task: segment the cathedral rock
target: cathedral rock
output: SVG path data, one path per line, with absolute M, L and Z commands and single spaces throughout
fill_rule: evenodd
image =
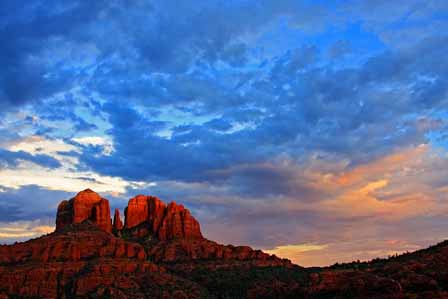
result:
M 56 231 L 63 229 L 66 225 L 81 223 L 85 221 L 90 221 L 103 230 L 110 233 L 112 232 L 112 226 L 115 234 L 125 232 L 129 235 L 135 237 L 150 237 L 163 241 L 177 239 L 194 239 L 203 238 L 198 221 L 191 215 L 189 210 L 173 202 L 166 204 L 156 197 L 150 196 L 139 195 L 129 200 L 128 206 L 125 209 L 125 224 L 122 223 L 118 209 L 115 210 L 113 225 L 111 221 L 109 202 L 90 189 L 79 192 L 73 199 L 63 201 L 59 204 L 58 209 L 56 223 Z

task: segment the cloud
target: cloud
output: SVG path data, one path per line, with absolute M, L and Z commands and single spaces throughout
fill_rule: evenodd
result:
M 53 223 L 57 205 L 61 200 L 69 197 L 69 193 L 62 191 L 49 190 L 35 185 L 28 185 L 17 189 L 7 188 L 3 187 L 0 193 L 0 208 L 2 216 L 2 221 L 10 222 L 13 221 L 24 221 L 40 219 L 50 219 Z
M 138 192 L 129 188 L 128 193 L 156 194 L 165 200 L 179 200 L 191 209 L 202 225 L 205 236 L 225 243 L 246 244 L 265 249 L 296 244 L 311 244 L 319 246 L 328 246 L 328 250 L 303 253 L 292 251 L 281 251 L 284 257 L 292 258 L 300 264 L 309 265 L 321 265 L 356 259 L 367 259 L 419 248 L 436 243 L 444 238 L 443 227 L 445 221 L 442 216 L 446 211 L 446 179 L 434 185 L 438 178 L 446 177 L 446 154 L 428 146 L 418 146 L 401 150 L 386 156 L 356 166 L 336 161 L 307 160 L 301 164 L 287 163 L 253 166 L 244 165 L 224 172 L 223 177 L 219 183 L 169 182 L 159 182 Z M 397 240 L 397 246 L 390 245 L 386 240 Z M 359 249 L 350 248 L 350 244 L 359 244 Z M 339 247 L 340 242 L 346 248 Z M 277 182 L 276 176 L 282 177 Z
M 447 20 L 442 16 L 441 12 L 446 12 L 447 8 L 446 3 L 440 0 L 432 0 L 428 1 L 418 0 L 412 0 L 403 5 L 388 1 L 350 1 L 342 6 L 342 11 L 347 14 L 354 20 L 360 21 L 367 30 L 375 32 L 385 42 L 394 47 L 408 47 L 413 45 L 417 40 L 436 35 L 439 30 L 447 26 Z
M 349 159 L 355 164 L 386 155 L 400 148 L 429 142 L 428 134 L 436 128 L 421 126 L 421 119 L 432 121 L 447 122 L 434 114 L 434 109 L 445 110 L 446 100 L 443 80 L 448 70 L 448 66 L 436 62 L 441 50 L 446 46 L 445 38 L 434 38 L 420 42 L 412 49 L 388 51 L 372 56 L 359 66 L 334 69 L 330 66 L 322 67 L 315 61 L 315 49 L 311 47 L 299 49 L 296 55 L 288 51 L 282 56 L 272 59 L 270 69 L 257 79 L 251 79 L 242 92 L 236 92 L 226 80 L 228 76 L 226 71 L 209 78 L 205 73 L 196 72 L 186 75 L 168 76 L 161 80 L 164 92 L 156 103 L 158 113 L 152 113 L 145 108 L 154 101 L 142 99 L 125 104 L 112 100 L 103 106 L 112 127 L 109 132 L 112 137 L 116 151 L 111 155 L 102 157 L 94 150 L 85 152 L 81 159 L 86 166 L 107 175 L 120 176 L 134 180 L 156 179 L 213 180 L 213 171 L 244 163 L 253 164 L 265 163 L 284 155 L 294 160 L 306 155 L 331 155 L 340 159 Z M 181 104 L 186 110 L 183 120 L 161 117 L 169 109 L 181 112 Z M 247 111 L 257 111 L 254 117 L 244 120 L 239 117 Z M 225 125 L 226 131 L 216 130 L 216 115 L 220 115 L 220 123 Z M 309 60 L 305 69 L 297 59 Z M 197 123 L 200 118 L 211 120 Z M 248 74 L 242 68 L 240 76 Z
M 34 163 L 43 167 L 53 169 L 58 168 L 62 165 L 58 160 L 50 156 L 42 154 L 37 154 L 33 155 L 28 153 L 24 151 L 11 151 L 0 149 L 0 164 L 5 168 L 9 168 L 18 166 L 19 161 L 28 161 Z
M 42 222 L 38 220 L 33 221 L 27 221 L 5 222 L 0 222 L 0 243 L 5 244 L 11 243 L 20 240 L 25 240 L 36 237 L 53 232 L 55 227 L 53 226 L 42 224 Z
M 107 138 L 89 137 L 88 136 L 74 140 L 49 139 L 41 136 L 32 135 L 25 138 L 21 138 L 8 142 L 7 147 L 12 151 L 0 149 L 0 153 L 3 151 L 9 154 L 4 158 L 8 165 L 0 170 L 1 186 L 8 188 L 16 189 L 30 185 L 36 185 L 45 189 L 58 190 L 70 192 L 77 192 L 87 188 L 91 188 L 100 192 L 112 192 L 123 193 L 127 186 L 131 186 L 138 182 L 126 181 L 117 177 L 103 176 L 91 171 L 78 168 L 78 161 L 80 152 L 84 147 L 95 148 L 102 154 L 106 154 L 112 150 Z M 57 162 L 57 167 L 50 168 L 51 164 L 53 160 Z
M 294 245 L 289 245 L 279 246 L 272 249 L 265 249 L 264 252 L 275 255 L 292 260 L 293 262 L 304 266 L 318 266 L 317 264 L 309 263 L 309 261 L 304 259 L 306 258 L 303 256 L 310 252 L 316 252 L 316 251 L 320 253 L 328 247 L 328 245 L 304 244 L 298 244 Z M 319 262 L 323 261 L 320 258 Z M 326 267 L 326 264 L 321 265 Z
M 329 214 L 335 215 L 339 214 L 339 217 L 373 217 L 396 221 L 408 217 L 424 215 L 438 208 L 434 199 L 422 193 L 411 194 L 407 193 L 403 195 L 393 196 L 389 200 L 387 194 L 382 199 L 378 198 L 377 191 L 386 187 L 390 183 L 386 180 L 379 181 L 373 181 L 368 183 L 359 189 L 351 190 L 342 194 L 338 197 L 321 203 L 319 209 Z
M 0 51 L 0 62 L 5 66 L 0 73 L 0 110 L 8 109 L 28 102 L 39 101 L 71 86 L 75 79 L 75 73 L 67 69 L 61 69 L 58 63 L 59 59 L 64 57 L 53 56 L 50 63 L 45 51 L 47 46 L 53 46 L 55 41 L 64 39 L 64 35 L 75 39 L 77 27 L 90 21 L 101 6 L 101 1 L 90 4 L 73 3 L 64 5 L 53 3 L 45 3 L 45 5 L 39 1 L 31 1 L 24 5 L 19 5 L 13 1 L 7 1 L 2 4 L 0 9 L 3 15 L 13 17 L 6 17 L 0 28 L 0 36 L 4 45 Z
M 129 187 L 120 200 L 107 194 L 101 194 L 113 201 L 113 205 L 122 208 L 127 198 L 138 193 L 158 195 L 165 201 L 175 200 L 187 205 L 199 220 L 206 236 L 224 243 L 245 244 L 269 250 L 283 257 L 291 258 L 302 265 L 327 265 L 337 261 L 348 261 L 354 259 L 367 259 L 419 248 L 432 244 L 443 238 L 443 220 L 437 221 L 447 208 L 444 203 L 446 182 L 441 182 L 434 188 L 435 179 L 427 177 L 426 171 L 431 169 L 434 177 L 446 177 L 446 157 L 425 145 L 395 153 L 353 168 L 349 164 L 317 160 L 298 165 L 284 162 L 279 164 L 261 165 L 257 168 L 244 166 L 225 173 L 219 184 L 169 181 L 162 181 L 154 184 Z M 256 192 L 257 184 L 269 186 L 270 181 L 275 191 L 276 181 L 270 177 L 281 174 L 283 179 L 278 180 L 279 190 L 289 190 L 281 184 L 296 184 L 301 187 L 320 191 L 316 196 L 305 197 L 306 192 L 273 192 L 268 195 Z M 11 220 L 28 219 L 29 215 L 20 216 L 23 211 L 16 205 L 9 204 L 9 212 L 16 214 Z M 249 188 L 240 192 L 239 185 L 253 185 L 254 192 Z M 316 245 L 305 252 L 300 244 Z M 12 204 L 17 199 L 4 201 Z M 74 194 L 68 194 L 63 198 L 69 198 Z M 390 244 L 389 240 L 395 240 L 396 244 Z M 20 198 L 28 198 L 24 193 Z M 260 179 L 260 174 L 267 180 Z
M 447 4 L 443 1 L 412 1 L 407 5 L 386 1 L 361 1 L 314 3 L 307 1 L 233 1 L 224 3 L 213 1 L 138 1 L 131 3 L 97 1 L 93 3 L 42 1 L 35 0 L 19 6 L 14 0 L 0 3 L 0 37 L 5 43 L 0 52 L 0 61 L 6 66 L 0 72 L 0 178 L 4 189 L 0 212 L 12 222 L 53 216 L 48 205 L 43 208 L 34 207 L 32 192 L 38 192 L 54 205 L 60 192 L 75 192 L 88 187 L 112 197 L 114 206 L 123 207 L 124 197 L 147 191 L 165 199 L 180 201 L 190 207 L 200 220 L 207 236 L 224 242 L 247 243 L 262 248 L 289 248 L 287 252 L 300 251 L 300 244 L 311 244 L 327 248 L 307 252 L 310 263 L 325 252 L 333 259 L 350 257 L 333 254 L 335 250 L 349 251 L 357 239 L 379 244 L 376 253 L 388 252 L 382 236 L 412 245 L 424 229 L 433 233 L 433 241 L 442 236 L 440 215 L 446 210 L 446 138 L 448 101 L 448 64 L 442 59 L 447 51 L 446 18 Z M 365 248 L 357 247 L 352 257 L 372 255 Z M 422 246 L 431 241 L 426 239 L 416 245 Z M 337 248 L 337 240 L 347 244 Z M 407 234 L 406 226 L 415 234 Z
M 273 249 L 264 250 L 271 254 L 275 254 L 282 257 L 291 259 L 295 263 L 305 266 L 329 266 L 333 264 L 337 261 L 339 263 L 350 262 L 358 260 L 366 261 L 380 257 L 385 258 L 397 254 L 419 250 L 421 245 L 400 240 L 382 240 L 378 241 L 372 240 L 367 240 L 347 242 L 342 242 L 327 244 L 303 244 L 279 246 Z

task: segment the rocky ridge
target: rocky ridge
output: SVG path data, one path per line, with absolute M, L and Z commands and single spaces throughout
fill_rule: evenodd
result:
M 302 268 L 288 261 L 245 246 L 222 245 L 204 238 L 197 222 L 187 209 L 175 203 L 166 204 L 156 197 L 139 195 L 131 199 L 125 213 L 125 224 L 121 219 L 119 210 L 115 210 L 113 223 L 110 217 L 109 202 L 88 188 L 73 198 L 62 202 L 58 207 L 55 232 L 29 241 L 12 245 L 0 245 L 0 299 L 13 298 L 245 298 L 368 299 L 448 298 L 448 241 L 428 249 L 388 259 L 379 259 L 369 262 L 356 262 L 324 268 Z

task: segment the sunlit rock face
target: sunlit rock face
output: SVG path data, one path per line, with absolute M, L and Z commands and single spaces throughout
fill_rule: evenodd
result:
M 138 195 L 133 198 L 129 200 L 127 208 L 125 210 L 125 228 L 132 228 L 148 220 L 149 216 L 149 202 L 150 196 Z
M 177 239 L 190 239 L 203 238 L 198 221 L 191 215 L 189 210 L 173 202 L 167 205 L 155 196 L 149 196 L 139 195 L 129 200 L 128 206 L 125 210 L 125 224 L 123 225 L 118 209 L 115 211 L 113 225 L 111 221 L 109 202 L 90 189 L 79 192 L 73 199 L 63 201 L 59 204 L 58 209 L 56 223 L 56 231 L 63 229 L 67 225 L 80 223 L 89 220 L 101 229 L 107 232 L 112 232 L 112 227 L 116 233 L 124 229 L 132 232 L 133 236 L 144 237 L 150 236 L 162 241 Z
M 81 223 L 87 220 L 93 222 L 96 226 L 105 231 L 110 233 L 112 230 L 109 202 L 107 199 L 102 198 L 96 193 L 89 189 L 80 192 L 73 198 L 69 200 L 65 200 L 60 203 L 58 207 L 56 223 L 56 230 L 58 231 L 62 229 L 67 225 Z
M 150 234 L 162 241 L 176 239 L 190 239 L 203 238 L 200 230 L 200 226 L 198 222 L 183 205 L 179 205 L 173 202 L 167 205 L 155 196 L 149 196 L 139 195 L 129 200 L 128 206 L 125 211 L 125 229 L 132 230 L 141 236 Z

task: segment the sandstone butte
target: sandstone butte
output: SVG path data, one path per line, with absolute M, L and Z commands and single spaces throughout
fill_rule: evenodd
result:
M 166 204 L 156 197 L 139 195 L 131 199 L 125 211 L 125 224 L 121 219 L 119 210 L 115 210 L 113 223 L 110 216 L 109 202 L 88 188 L 71 199 L 61 202 L 58 207 L 55 232 L 29 241 L 12 245 L 0 245 L 0 299 L 13 298 L 213 298 L 293 298 L 316 299 L 328 298 L 341 299 L 394 299 L 417 298 L 448 298 L 448 241 L 427 249 L 386 260 L 380 259 L 367 263 L 358 262 L 323 268 L 304 268 L 293 264 L 289 261 L 246 246 L 221 245 L 203 237 L 199 224 L 186 208 L 173 202 Z
M 188 239 L 203 238 L 198 221 L 190 214 L 190 211 L 183 206 L 172 202 L 167 205 L 155 196 L 149 196 L 139 195 L 129 200 L 128 206 L 125 210 L 125 225 L 123 226 L 118 208 L 115 210 L 113 224 L 111 220 L 109 202 L 90 189 L 79 192 L 73 199 L 62 201 L 58 206 L 56 222 L 56 231 L 62 230 L 68 225 L 80 223 L 88 220 L 104 231 L 111 233 L 113 228 L 115 233 L 125 230 L 137 237 L 151 236 L 163 241 L 181 238 L 182 239 Z

